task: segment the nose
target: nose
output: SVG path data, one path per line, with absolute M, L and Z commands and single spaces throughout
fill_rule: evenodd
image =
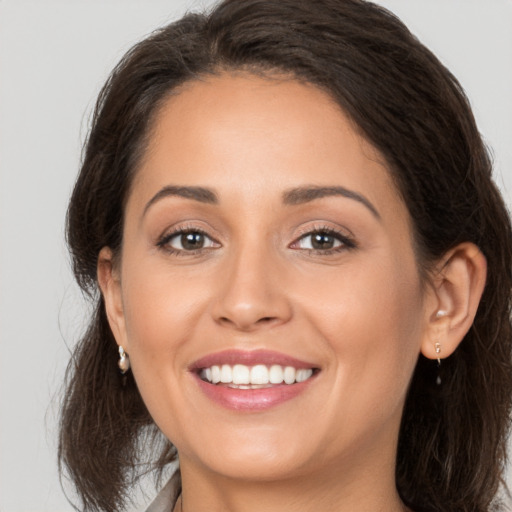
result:
M 247 332 L 279 325 L 288 322 L 292 316 L 292 310 L 282 278 L 283 272 L 283 262 L 279 262 L 277 257 L 271 255 L 271 251 L 264 252 L 253 248 L 248 248 L 226 262 L 223 272 L 219 274 L 220 285 L 218 294 L 213 307 L 213 315 L 215 322 L 229 328 Z

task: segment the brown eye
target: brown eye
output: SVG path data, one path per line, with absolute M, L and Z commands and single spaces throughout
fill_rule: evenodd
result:
M 333 235 L 324 233 L 315 233 L 317 234 L 310 235 L 311 239 L 311 245 L 313 249 L 325 250 L 334 248 L 337 241 Z
M 341 236 L 325 231 L 319 231 L 317 232 L 313 232 L 303 236 L 297 241 L 297 248 L 302 249 L 311 250 L 326 251 L 336 249 L 345 245 L 345 242 Z
M 194 250 L 198 249 L 203 248 L 205 241 L 205 237 L 202 233 L 194 232 L 184 233 L 179 236 L 181 245 L 184 250 Z
M 163 248 L 167 248 L 179 252 L 190 252 L 214 247 L 218 247 L 218 244 L 205 234 L 200 231 L 193 231 L 190 230 L 186 231 L 180 231 L 164 237 L 158 245 Z

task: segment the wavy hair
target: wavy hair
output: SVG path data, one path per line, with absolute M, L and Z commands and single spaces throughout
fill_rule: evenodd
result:
M 506 463 L 506 439 L 510 424 L 512 385 L 511 343 L 512 235 L 507 209 L 491 178 L 492 164 L 474 120 L 468 100 L 456 79 L 423 44 L 390 12 L 365 0 L 226 0 L 205 14 L 189 14 L 152 34 L 129 51 L 113 71 L 99 95 L 83 155 L 80 173 L 70 200 L 67 219 L 67 238 L 77 282 L 95 305 L 95 311 L 69 365 L 60 428 L 59 460 L 62 473 L 67 471 L 79 493 L 84 511 L 120 511 L 144 461 L 159 470 L 177 456 L 171 443 L 158 444 L 158 433 L 130 374 L 124 384 L 117 370 L 117 347 L 107 321 L 103 300 L 98 290 L 96 269 L 99 250 L 106 245 L 119 254 L 122 245 L 123 209 L 155 116 L 166 98 L 181 85 L 208 75 L 240 70 L 270 77 L 282 73 L 325 90 L 384 158 L 411 216 L 418 263 L 424 274 L 449 250 L 465 240 L 478 245 L 488 261 L 488 278 L 474 324 L 454 354 L 441 367 L 443 386 L 435 386 L 437 366 L 420 355 L 409 389 L 400 430 L 395 481 L 403 501 L 416 512 L 486 512 L 499 509 L 496 497 Z

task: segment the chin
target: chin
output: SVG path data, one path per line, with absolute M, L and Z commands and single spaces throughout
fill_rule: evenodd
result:
M 316 450 L 303 441 L 308 437 L 307 431 L 296 431 L 294 435 L 290 435 L 290 429 L 286 429 L 281 425 L 274 427 L 266 426 L 232 429 L 225 426 L 221 427 L 211 423 L 211 437 L 202 436 L 195 440 L 181 440 L 176 443 L 182 465 L 186 461 L 202 468 L 209 472 L 217 474 L 226 478 L 256 481 L 274 481 L 286 479 L 304 473 L 314 459 Z

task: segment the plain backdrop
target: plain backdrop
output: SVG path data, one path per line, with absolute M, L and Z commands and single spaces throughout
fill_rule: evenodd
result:
M 62 233 L 67 201 L 77 172 L 81 147 L 87 131 L 89 116 L 96 96 L 108 73 L 128 48 L 153 29 L 179 16 L 188 8 L 196 9 L 211 3 L 186 0 L 34 0 L 0 0 L 0 512 L 67 512 L 72 510 L 61 489 L 56 468 L 56 423 L 59 393 L 69 349 L 75 342 L 86 323 L 88 310 L 72 280 Z M 472 102 L 481 131 L 493 150 L 496 166 L 496 178 L 510 207 L 512 199 L 512 0 L 380 0 L 382 4 L 398 14 L 459 78 Z M 507 481 L 512 484 L 511 471 Z

